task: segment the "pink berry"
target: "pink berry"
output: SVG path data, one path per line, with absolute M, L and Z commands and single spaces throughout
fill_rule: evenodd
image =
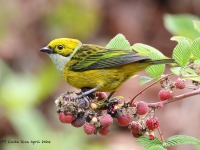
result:
M 149 135 L 149 140 L 154 140 L 155 137 L 153 135 Z
M 153 117 L 155 118 L 150 118 L 147 120 L 146 121 L 146 125 L 149 130 L 153 130 L 157 128 L 158 128 L 159 124 L 160 124 L 157 117 Z
M 110 126 L 106 126 L 104 127 L 101 129 L 100 129 L 99 133 L 103 136 L 109 134 L 110 132 Z
M 184 89 L 185 87 L 185 81 L 179 78 L 179 79 L 176 80 L 174 84 L 177 89 Z
M 103 100 L 107 98 L 107 94 L 104 92 L 96 92 L 96 96 L 98 100 Z
M 74 116 L 71 114 L 65 114 L 62 112 L 60 112 L 58 117 L 59 117 L 60 122 L 65 123 L 70 123 L 74 120 Z
M 142 129 L 142 126 L 138 123 L 136 121 L 132 121 L 130 125 L 131 132 L 138 133 L 140 133 Z
M 136 138 L 140 137 L 141 135 L 137 133 L 133 132 L 131 132 L 132 136 Z
M 85 123 L 85 118 L 77 118 L 70 124 L 75 127 L 80 127 L 84 125 Z
M 145 114 L 148 112 L 149 108 L 146 102 L 141 101 L 137 103 L 136 110 L 136 114 L 140 115 L 144 115 Z
M 87 123 L 85 123 L 83 127 L 86 134 L 89 135 L 94 134 L 95 130 L 96 132 L 96 127 L 94 125 Z
M 167 100 L 173 97 L 173 95 L 172 91 L 163 89 L 161 91 L 160 89 L 159 96 L 160 100 L 162 101 Z
M 113 122 L 113 118 L 110 116 L 112 115 L 110 115 L 106 113 L 107 114 L 105 114 L 101 117 L 100 124 L 103 126 L 110 126 Z
M 131 120 L 131 119 L 129 115 L 122 115 L 118 117 L 117 120 L 119 125 L 122 126 L 128 126 Z

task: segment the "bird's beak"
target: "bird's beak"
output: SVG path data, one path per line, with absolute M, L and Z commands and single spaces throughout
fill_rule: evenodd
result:
M 54 52 L 49 46 L 47 46 L 40 49 L 41 52 L 45 52 L 50 54 Z

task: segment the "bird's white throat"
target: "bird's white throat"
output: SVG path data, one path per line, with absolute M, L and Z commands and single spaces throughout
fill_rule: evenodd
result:
M 82 43 L 80 42 L 79 44 L 69 56 L 67 57 L 61 55 L 56 53 L 50 54 L 49 55 L 57 69 L 62 73 L 66 65 L 71 59 L 80 47 L 81 47 Z
M 59 54 L 49 54 L 49 55 L 57 69 L 61 72 L 63 72 L 64 69 L 66 65 L 71 59 L 71 57 L 70 56 L 66 57 L 63 56 Z

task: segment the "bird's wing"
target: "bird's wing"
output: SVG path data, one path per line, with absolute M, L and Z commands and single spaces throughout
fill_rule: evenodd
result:
M 83 71 L 96 69 L 100 69 L 113 67 L 120 66 L 131 63 L 143 60 L 149 60 L 150 58 L 146 56 L 142 56 L 137 54 L 135 51 L 127 50 L 113 49 L 109 49 L 102 47 L 91 45 L 83 45 L 72 59 L 80 59 L 70 68 L 74 71 Z

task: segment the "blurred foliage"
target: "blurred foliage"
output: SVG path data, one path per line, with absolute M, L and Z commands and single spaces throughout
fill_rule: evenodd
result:
M 164 16 L 164 22 L 166 29 L 174 35 L 183 36 L 192 39 L 194 39 L 200 36 L 200 33 L 195 30 L 193 23 L 194 20 L 198 20 L 200 19 L 196 16 L 190 15 L 191 14 L 186 14 L 174 15 L 168 14 Z
M 126 7 L 131 5 L 123 2 L 118 4 L 113 1 L 109 7 L 99 9 L 100 5 L 109 5 L 107 1 L 93 1 L 85 0 L 81 1 L 65 0 L 39 1 L 41 0 L 29 1 L 20 0 L 18 1 L 10 1 L 2 0 L 0 3 L 1 14 L 0 12 L 0 34 L 1 44 L 0 52 L 4 52 L 0 61 L 0 118 L 5 117 L 9 122 L 16 133 L 12 135 L 0 138 L 18 140 L 49 140 L 52 144 L 0 144 L 0 149 L 7 150 L 21 150 L 25 149 L 52 150 L 56 149 L 63 150 L 69 149 L 76 150 L 97 150 L 106 149 L 105 141 L 101 142 L 100 137 L 90 136 L 86 136 L 83 132 L 82 128 L 78 129 L 59 123 L 56 113 L 56 109 L 53 107 L 54 101 L 50 101 L 52 107 L 48 107 L 48 112 L 44 113 L 40 106 L 46 104 L 51 96 L 54 97 L 54 91 L 60 87 L 61 76 L 52 64 L 45 64 L 40 68 L 41 63 L 45 62 L 45 59 L 38 53 L 37 48 L 43 46 L 44 42 L 51 38 L 68 36 L 74 38 L 87 40 L 91 37 L 95 38 L 98 33 L 106 32 L 108 37 L 109 29 L 115 34 L 119 32 L 117 29 L 126 29 L 125 24 L 130 24 L 132 29 L 139 29 L 127 19 L 134 19 L 134 16 L 125 14 L 126 10 L 130 14 L 130 10 Z M 188 33 L 188 29 L 193 29 L 190 19 L 198 18 L 190 15 L 177 16 L 167 15 L 165 19 L 165 24 L 171 33 L 188 36 L 195 39 L 199 34 L 192 30 Z M 17 67 L 28 66 L 33 63 L 36 69 L 30 70 L 30 73 L 20 72 L 27 69 Z M 128 30 L 124 30 L 125 35 L 134 35 L 134 37 L 140 37 L 139 33 Z M 107 14 L 107 19 L 102 24 L 102 16 Z M 139 4 L 138 9 L 130 9 L 132 10 L 142 10 Z M 6 122 L 2 128 L 7 130 Z M 139 21 L 143 20 L 141 16 L 137 24 L 140 26 Z M 117 12 L 111 9 L 115 7 Z M 142 13 L 137 13 L 143 16 L 146 16 Z M 122 5 L 125 10 L 120 9 Z M 25 54 L 27 59 L 23 59 Z M 50 119 L 46 117 L 50 114 Z M 169 20 L 167 24 L 166 20 Z M 127 21 L 126 23 L 122 21 Z M 39 68 L 42 70 L 37 70 Z M 146 31 L 147 29 L 142 30 Z
M 70 0 L 68 1 L 64 1 L 54 8 L 54 11 L 52 11 L 46 17 L 45 21 L 49 31 L 51 31 L 51 33 L 55 34 L 59 37 L 63 37 L 63 35 L 71 35 L 72 37 L 79 38 L 83 38 L 87 36 L 93 35 L 96 30 L 98 27 L 100 21 L 100 17 L 93 5 L 89 5 L 85 7 L 83 7 L 84 3 L 80 1 L 74 1 Z M 50 37 L 53 35 L 49 35 Z
M 37 106 L 49 97 L 53 92 L 57 86 L 61 78 L 57 71 L 54 71 L 55 67 L 52 65 L 47 65 L 44 70 L 43 70 L 35 76 L 28 76 L 25 74 L 19 73 L 21 74 L 16 73 L 9 69 L 7 65 L 1 60 L 0 63 L 0 100 L 0 107 L 3 112 L 1 110 L 1 114 L 7 117 L 14 128 L 15 132 L 17 133 L 17 137 L 5 137 L 2 139 L 14 140 L 35 141 L 40 140 L 38 141 L 46 140 L 51 142 L 50 144 L 48 143 L 44 144 L 40 143 L 30 144 L 2 144 L 3 149 L 8 150 L 30 149 L 34 148 L 35 149 L 42 150 L 46 149 L 51 150 L 57 149 L 62 150 L 70 149 L 77 150 L 88 149 L 86 140 L 88 136 L 84 135 L 80 136 L 80 132 L 83 132 L 82 129 L 76 129 L 71 126 L 66 126 L 66 130 L 64 129 L 57 131 L 53 130 L 51 125 L 46 121 L 44 114 L 37 110 Z M 50 114 L 54 121 L 59 124 L 55 110 L 52 107 Z M 95 143 L 91 146 L 95 149 L 97 143 Z M 105 147 L 101 144 L 102 145 L 97 146 L 99 149 Z

